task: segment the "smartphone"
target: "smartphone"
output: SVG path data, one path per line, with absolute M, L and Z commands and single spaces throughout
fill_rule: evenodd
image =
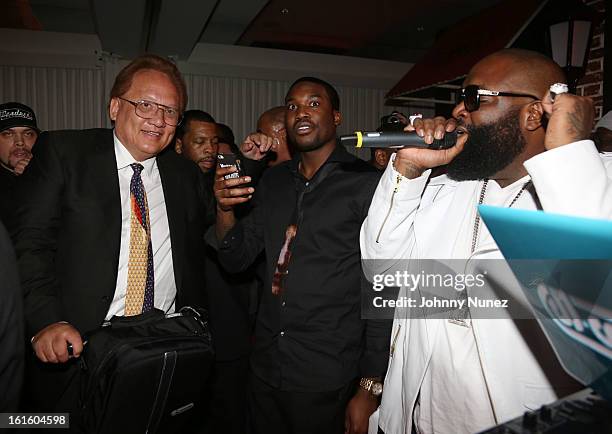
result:
M 231 179 L 238 178 L 244 175 L 240 162 L 240 159 L 236 158 L 236 154 L 227 154 L 221 153 L 217 155 L 217 160 L 220 168 L 224 168 L 232 166 L 236 167 L 237 171 L 226 175 L 224 175 L 224 179 Z

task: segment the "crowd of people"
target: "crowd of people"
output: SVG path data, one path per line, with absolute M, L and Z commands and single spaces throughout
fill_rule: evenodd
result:
M 424 259 L 504 258 L 477 213 L 477 205 L 485 204 L 605 219 L 612 219 L 612 173 L 610 113 L 600 120 L 591 141 L 594 113 L 591 99 L 570 94 L 550 95 L 550 84 L 566 82 L 562 70 L 546 56 L 525 50 L 502 50 L 479 61 L 465 78 L 463 93 L 450 118 L 407 118 L 397 112 L 382 120 L 380 130 L 412 130 L 428 143 L 458 130 L 458 142 L 450 149 L 373 150 L 370 163 L 359 159 L 337 144 L 337 129 L 342 120 L 339 94 L 332 85 L 316 77 L 299 77 L 287 90 L 284 105 L 262 112 L 253 131 L 237 146 L 231 129 L 203 110 L 186 110 L 188 97 L 184 80 L 174 63 L 154 55 L 140 56 L 119 72 L 111 91 L 108 109 L 113 128 L 40 132 L 32 109 L 20 103 L 0 104 L 0 183 L 2 198 L 0 234 L 2 302 L 0 306 L 0 412 L 69 412 L 75 421 L 79 414 L 78 360 L 84 349 L 84 336 L 115 316 L 134 316 L 155 308 L 170 314 L 187 305 L 207 308 L 216 356 L 208 383 L 200 385 L 206 404 L 194 410 L 193 433 L 375 434 L 476 432 L 520 415 L 528 405 L 548 404 L 580 387 L 564 372 L 534 319 L 518 325 L 512 318 L 449 320 L 397 317 L 393 320 L 362 316 L 363 276 L 367 278 Z M 239 163 L 220 167 L 219 156 L 232 156 Z

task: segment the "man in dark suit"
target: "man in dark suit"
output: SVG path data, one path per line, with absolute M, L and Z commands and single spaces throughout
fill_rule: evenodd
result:
M 0 221 L 0 274 L 2 278 L 0 282 L 0 349 L 0 392 L 0 412 L 17 412 L 22 387 L 24 358 L 23 345 L 23 324 L 22 303 L 15 257 L 10 239 L 3 225 Z
M 34 150 L 34 159 L 20 184 L 23 200 L 17 210 L 18 225 L 14 237 L 23 286 L 26 333 L 36 357 L 27 377 L 31 387 L 27 396 L 32 410 L 47 411 L 73 411 L 77 392 L 69 380 L 76 370 L 75 360 L 83 349 L 82 335 L 97 328 L 114 315 L 136 315 L 154 307 L 170 313 L 184 305 L 204 305 L 206 299 L 203 286 L 204 242 L 206 205 L 197 167 L 173 152 L 163 152 L 170 143 L 185 107 L 187 98 L 185 84 L 175 65 L 159 56 L 145 55 L 133 61 L 118 74 L 110 95 L 109 113 L 114 125 L 114 130 L 61 131 L 42 134 Z M 74 358 L 69 356 L 67 345 L 73 346 Z

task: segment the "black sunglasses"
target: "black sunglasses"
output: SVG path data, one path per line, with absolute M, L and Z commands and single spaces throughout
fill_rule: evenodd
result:
M 478 85 L 469 85 L 460 90 L 459 101 L 463 100 L 465 107 L 468 112 L 473 112 L 478 110 L 480 105 L 480 95 L 489 96 L 496 96 L 519 97 L 529 97 L 538 100 L 541 98 L 529 94 L 515 93 L 480 89 Z

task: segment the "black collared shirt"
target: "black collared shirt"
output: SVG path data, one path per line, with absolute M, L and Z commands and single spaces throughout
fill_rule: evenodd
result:
M 382 376 L 387 366 L 391 321 L 361 319 L 361 275 L 359 233 L 380 175 L 375 169 L 338 146 L 311 180 L 306 180 L 298 171 L 300 155 L 266 171 L 256 189 L 252 212 L 229 232 L 220 246 L 219 261 L 230 271 L 245 270 L 261 251 L 265 250 L 266 272 L 256 324 L 256 335 L 251 364 L 255 374 L 274 387 L 284 390 L 301 391 L 325 391 L 337 389 L 359 376 Z M 271 281 L 288 225 L 294 223 L 297 197 L 306 188 L 301 205 L 302 217 L 291 249 L 292 253 L 283 291 L 280 295 L 272 295 Z M 330 169 L 324 170 L 325 165 L 332 165 Z M 324 173 L 323 179 L 316 179 Z

